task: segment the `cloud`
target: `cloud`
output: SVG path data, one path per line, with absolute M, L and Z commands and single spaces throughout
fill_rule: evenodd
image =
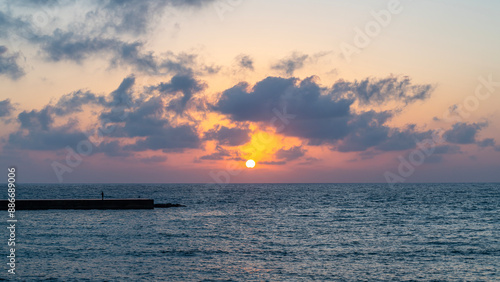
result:
M 176 55 L 170 52 L 165 53 L 164 57 L 157 57 L 151 52 L 144 51 L 143 43 L 138 41 L 130 42 L 126 42 L 117 38 L 104 38 L 100 36 L 80 35 L 70 31 L 67 32 L 57 29 L 50 35 L 35 37 L 32 41 L 39 43 L 45 55 L 47 60 L 55 62 L 66 60 L 81 63 L 86 59 L 97 54 L 107 54 L 111 55 L 110 62 L 110 66 L 115 67 L 122 65 L 129 65 L 133 67 L 138 71 L 150 74 L 191 73 L 196 65 L 196 55 L 183 54 L 183 53 Z M 214 72 L 214 70 L 205 68 L 209 72 Z
M 392 117 L 392 114 L 388 112 L 380 112 L 370 111 L 352 117 L 346 127 L 347 134 L 341 138 L 343 139 L 335 146 L 335 150 L 342 152 L 363 151 L 371 147 L 378 145 L 384 141 L 386 141 L 388 137 L 390 129 L 386 126 L 383 125 L 388 119 Z
M 375 148 L 382 151 L 397 151 L 411 149 L 416 147 L 417 143 L 426 139 L 431 139 L 432 137 L 433 131 L 426 131 L 420 132 L 416 130 L 416 126 L 412 124 L 413 125 L 409 125 L 404 129 L 390 129 L 387 138 L 382 143 L 378 144 Z
M 239 146 L 244 144 L 250 141 L 251 137 L 250 136 L 251 131 L 247 128 L 240 128 L 236 127 L 230 128 L 223 126 L 217 126 L 217 127 L 206 132 L 205 137 L 206 140 L 217 140 L 220 145 L 231 146 Z
M 214 1 L 215 0 L 162 0 L 144 1 L 122 0 L 110 0 L 86 1 L 83 6 L 74 1 L 40 0 L 32 0 L 28 1 L 16 1 L 11 3 L 8 7 L 12 10 L 19 11 L 36 9 L 36 11 L 42 12 L 47 17 L 53 17 L 57 14 L 55 10 L 64 8 L 70 11 L 77 11 L 83 16 L 85 27 L 96 32 L 105 31 L 108 33 L 133 35 L 138 36 L 142 35 L 148 31 L 152 25 L 160 21 L 162 16 L 180 12 L 190 8 L 199 8 Z M 24 18 L 31 19 L 31 17 L 24 17 L 15 19 L 6 15 L 0 16 L 0 25 L 5 24 L 15 25 L 21 22 L 31 24 Z M 70 25 L 64 28 L 70 28 L 82 27 L 79 25 Z M 77 19 L 73 19 L 73 23 L 77 23 Z
M 0 46 L 0 75 L 3 75 L 7 76 L 12 79 L 15 80 L 25 75 L 25 73 L 23 69 L 18 65 L 17 60 L 19 56 L 19 54 L 17 54 L 7 55 L 7 48 L 4 46 Z
M 249 70 L 254 71 L 254 62 L 252 58 L 250 56 L 241 54 L 237 57 L 236 58 L 237 63 L 240 68 Z
M 41 45 L 41 49 L 48 61 L 57 62 L 65 60 L 80 63 L 87 59 L 97 55 L 109 55 L 110 67 L 127 66 L 132 66 L 136 71 L 153 75 L 180 74 L 186 75 L 194 73 L 201 74 L 210 74 L 217 73 L 221 67 L 213 66 L 207 66 L 197 61 L 198 57 L 196 54 L 165 52 L 162 56 L 157 56 L 152 52 L 146 51 L 144 47 L 144 43 L 139 41 L 127 42 L 115 37 L 107 37 L 77 34 L 71 31 L 67 32 L 57 29 L 51 35 L 37 36 L 31 40 Z
M 40 127 L 31 127 L 26 135 L 23 130 L 20 130 L 10 134 L 8 140 L 9 145 L 18 148 L 30 150 L 39 150 L 43 151 L 48 150 L 57 150 L 62 149 L 68 146 L 75 148 L 80 141 L 87 139 L 87 136 L 81 132 L 74 130 L 75 125 L 75 121 L 71 121 L 62 126 L 44 129 Z
M 443 161 L 443 157 L 442 155 L 438 155 L 434 154 L 432 155 L 431 155 L 426 158 L 425 159 L 425 163 L 433 164 L 440 163 Z
M 127 150 L 135 151 L 158 150 L 162 150 L 165 152 L 177 151 L 178 152 L 190 148 L 198 148 L 201 144 L 199 136 L 194 128 L 188 125 L 180 125 L 182 126 L 172 127 L 168 126 L 148 136 L 143 140 L 139 140 L 133 145 L 128 145 L 124 147 Z
M 208 155 L 205 155 L 199 158 L 201 160 L 222 160 L 226 158 L 231 156 L 231 153 L 227 150 L 221 147 L 222 146 L 217 146 L 216 148 L 216 152 L 213 153 Z
M 486 139 L 479 141 L 477 141 L 477 145 L 480 147 L 484 148 L 487 147 L 494 147 L 496 143 L 494 139 L 492 138 L 486 138 Z
M 52 35 L 46 35 L 33 39 L 40 43 L 42 51 L 44 51 L 48 60 L 58 62 L 56 61 L 67 60 L 73 61 L 80 63 L 91 55 L 97 53 L 104 51 L 114 51 L 117 55 L 122 54 L 128 54 L 132 53 L 132 50 L 136 50 L 140 44 L 137 42 L 128 44 L 117 39 L 94 38 L 75 34 L 74 32 L 66 32 L 56 28 Z
M 131 153 L 123 150 L 121 145 L 119 141 L 115 140 L 113 141 L 107 142 L 103 142 L 99 145 L 98 150 L 98 152 L 101 152 L 108 156 L 113 157 L 127 157 L 131 155 Z
M 82 112 L 82 106 L 87 105 L 105 105 L 106 103 L 105 97 L 97 95 L 88 91 L 79 90 L 62 96 L 54 106 L 53 109 L 55 113 L 60 116 L 68 115 L 73 113 Z
M 200 7 L 213 0 L 199 1 L 179 1 L 175 0 L 149 1 L 110 0 L 86 2 L 86 5 L 78 5 L 73 2 L 55 3 L 47 3 L 40 1 L 29 6 L 24 3 L 20 5 L 13 3 L 9 9 L 9 15 L 5 10 L 0 12 L 0 38 L 6 38 L 15 45 L 21 42 L 27 42 L 36 46 L 41 52 L 45 59 L 52 62 L 69 61 L 80 63 L 89 58 L 94 57 L 104 58 L 110 61 L 110 67 L 125 66 L 131 66 L 137 71 L 152 74 L 188 73 L 193 72 L 210 74 L 217 73 L 221 68 L 217 66 L 209 66 L 196 62 L 198 56 L 190 54 L 166 52 L 160 56 L 146 50 L 145 46 L 150 25 L 158 22 L 165 9 Z M 2 55 L 0 59 L 0 74 L 5 73 L 16 79 L 24 74 L 21 68 L 15 63 L 17 55 L 8 56 Z M 77 16 L 73 21 L 69 22 L 59 19 L 56 15 L 75 11 L 84 16 L 84 21 L 79 21 Z M 36 21 L 37 17 L 31 15 L 33 10 L 43 14 L 51 24 L 44 22 L 42 27 Z M 138 39 L 130 41 L 130 37 Z
M 16 34 L 29 27 L 29 23 L 24 21 L 23 20 L 19 18 L 15 18 L 9 13 L 5 11 L 0 11 L 0 38 L 9 38 L 12 34 Z M 25 33 L 21 33 L 22 36 Z
M 424 100 L 428 98 L 432 92 L 434 88 L 433 86 L 428 84 L 418 85 L 414 85 L 409 77 L 390 76 L 390 77 L 379 79 L 371 78 L 367 78 L 360 81 L 349 82 L 340 80 L 333 85 L 332 91 L 336 93 L 342 93 L 349 96 L 355 97 L 361 105 L 379 105 L 388 101 L 401 101 L 407 104 L 420 100 Z
M 303 80 L 292 78 L 268 77 L 258 82 L 252 87 L 245 83 L 241 83 L 224 91 L 218 102 L 213 105 L 213 109 L 228 116 L 234 121 L 246 121 L 259 122 L 273 126 L 284 116 L 293 115 L 293 119 L 288 120 L 281 133 L 285 135 L 307 139 L 309 145 L 321 145 L 326 143 L 333 145 L 332 150 L 337 150 L 343 152 L 362 151 L 372 148 L 382 151 L 402 150 L 415 148 L 417 141 L 430 137 L 431 131 L 419 132 L 412 124 L 404 129 L 394 129 L 385 124 L 395 115 L 392 111 L 375 112 L 377 111 L 356 112 L 351 107 L 356 100 L 363 99 L 377 103 L 384 99 L 402 99 L 406 102 L 426 97 L 431 88 L 427 86 L 417 85 L 411 85 L 409 78 L 365 79 L 361 88 L 358 82 L 351 83 L 343 81 L 339 81 L 329 88 L 322 87 L 316 83 L 316 77 L 310 77 Z M 422 88 L 426 91 L 416 91 Z
M 304 159 L 306 160 L 304 161 L 299 163 L 299 165 L 310 165 L 316 162 L 320 161 L 321 160 L 313 157 L 308 157 Z
M 29 112 L 25 111 L 21 112 L 18 116 L 18 119 L 21 124 L 21 128 L 24 129 L 33 130 L 38 129 L 47 131 L 54 121 L 52 115 L 51 116 L 52 108 L 49 106 L 45 106 L 42 110 L 38 111 L 37 110 L 33 110 Z
M 314 82 L 314 77 L 308 78 L 301 81 L 295 78 L 268 77 L 254 85 L 250 91 L 246 91 L 250 86 L 246 83 L 241 83 L 231 88 L 224 91 L 221 98 L 214 106 L 214 110 L 230 116 L 233 120 L 240 121 L 264 121 L 268 122 L 276 116 L 276 111 L 280 111 L 285 107 L 289 113 L 296 114 L 305 119 L 316 119 L 346 116 L 349 112 L 352 100 L 340 99 L 331 95 L 322 95 L 322 88 Z
M 17 120 L 20 125 L 17 131 L 9 134 L 8 143 L 11 147 L 29 150 L 58 150 L 69 146 L 76 149 L 77 143 L 88 138 L 83 132 L 78 130 L 78 121 L 74 119 L 70 119 L 62 125 L 54 126 L 56 113 L 61 113 L 63 108 L 55 108 L 50 104 L 39 110 L 23 111 L 17 115 Z M 63 101 L 65 101 L 63 96 Z
M 259 164 L 270 165 L 285 165 L 286 163 L 286 161 L 261 161 L 263 162 L 259 162 Z
M 426 157 L 425 159 L 425 163 L 434 164 L 440 163 L 444 160 L 444 156 L 446 155 L 455 154 L 460 154 L 464 153 L 461 150 L 460 146 L 456 145 L 450 145 L 447 144 L 443 145 L 439 145 L 434 147 L 432 151 L 432 154 Z
M 102 114 L 101 117 L 101 121 L 107 118 L 111 121 L 117 123 L 117 133 L 124 132 L 126 137 L 144 137 L 152 135 L 159 134 L 163 129 L 169 125 L 168 120 L 164 117 L 165 109 L 165 105 L 162 99 L 158 97 L 153 97 L 148 100 L 122 114 L 115 115 L 112 110 L 106 113 L 110 115 Z
M 11 99 L 6 99 L 2 101 L 0 101 L 0 118 L 2 118 L 10 116 L 14 110 L 15 109 L 10 100 Z
M 309 58 L 309 56 L 305 54 L 301 54 L 296 52 L 293 53 L 288 57 L 282 59 L 276 63 L 271 66 L 272 69 L 278 70 L 283 72 L 288 75 L 293 75 L 296 70 L 300 69 L 304 66 L 304 62 Z
M 485 121 L 482 123 L 474 123 L 470 124 L 464 123 L 455 123 L 452 128 L 444 133 L 445 138 L 447 142 L 457 144 L 469 144 L 476 143 L 476 139 L 477 135 L 480 130 L 488 125 Z
M 435 147 L 434 146 L 433 154 L 439 154 L 437 155 L 448 154 L 456 154 L 461 153 L 461 151 L 460 146 L 456 145 L 440 145 Z
M 149 164 L 153 163 L 153 164 L 157 163 L 161 163 L 166 161 L 168 159 L 167 156 L 150 156 L 152 157 L 143 158 L 139 159 L 140 161 L 144 163 Z
M 147 96 L 134 98 L 133 88 L 135 80 L 132 76 L 124 79 L 118 88 L 110 94 L 111 98 L 110 108 L 102 112 L 99 118 L 103 124 L 113 125 L 115 129 L 111 134 L 112 137 L 131 138 L 141 137 L 132 144 L 125 145 L 122 149 L 129 151 L 162 150 L 166 152 L 171 151 L 181 151 L 187 148 L 197 148 L 202 144 L 194 125 L 184 124 L 174 126 L 170 121 L 168 117 L 167 112 L 170 106 L 161 96 Z M 184 90 L 191 88 L 182 83 L 177 84 L 173 78 L 167 88 L 170 90 L 182 90 L 182 87 L 188 87 Z M 125 105 L 116 110 L 111 105 Z M 173 85 L 179 86 L 176 89 Z
M 162 94 L 157 95 L 147 92 L 140 95 L 134 92 L 135 79 L 132 75 L 123 79 L 117 89 L 105 96 L 99 96 L 87 91 L 79 90 L 63 96 L 54 104 L 47 105 L 40 110 L 24 111 L 18 115 L 19 129 L 9 135 L 9 144 L 15 147 L 32 150 L 58 150 L 68 146 L 75 148 L 78 142 L 89 139 L 86 135 L 78 130 L 79 125 L 77 120 L 71 117 L 65 125 L 55 126 L 56 118 L 73 114 L 81 111 L 84 105 L 97 106 L 93 111 L 101 111 L 97 116 L 98 120 L 102 126 L 101 131 L 106 132 L 103 140 L 96 150 L 112 157 L 128 157 L 135 151 L 157 150 L 172 151 L 181 151 L 187 148 L 197 148 L 202 144 L 196 129 L 196 124 L 184 124 L 177 122 L 173 124 L 168 113 L 169 109 L 169 104 Z M 175 83 L 176 79 L 171 79 L 172 85 L 178 85 L 173 90 L 192 89 L 182 83 Z M 119 140 L 109 140 L 109 138 L 119 138 Z
M 296 146 L 289 149 L 282 149 L 278 150 L 275 154 L 275 157 L 278 159 L 283 159 L 286 161 L 291 161 L 299 158 L 303 156 L 304 156 L 305 152 L 300 146 Z
M 390 127 L 384 124 L 394 115 L 387 111 L 381 112 L 369 111 L 353 116 L 348 125 L 348 134 L 331 149 L 342 152 L 363 151 L 373 148 L 379 151 L 400 151 L 415 148 L 418 142 L 432 137 L 433 131 L 417 131 L 415 125 L 409 125 L 402 129 Z
M 96 8 L 91 14 L 95 17 L 103 18 L 107 19 L 105 26 L 114 28 L 118 32 L 125 32 L 137 35 L 144 33 L 147 29 L 150 23 L 158 21 L 160 16 L 165 13 L 165 9 L 173 9 L 173 7 L 179 8 L 200 7 L 215 0 L 169 0 L 145 1 L 123 0 L 109 0 L 102 2 L 102 6 Z
M 200 81 L 196 80 L 192 75 L 176 75 L 172 77 L 170 82 L 166 83 L 160 83 L 159 85 L 149 88 L 153 90 L 158 90 L 161 94 L 166 95 L 170 95 L 179 93 L 182 93 L 182 97 L 170 103 L 168 108 L 175 110 L 178 114 L 184 111 L 186 107 L 187 102 L 193 97 L 193 94 L 197 93 L 205 89 L 206 85 Z

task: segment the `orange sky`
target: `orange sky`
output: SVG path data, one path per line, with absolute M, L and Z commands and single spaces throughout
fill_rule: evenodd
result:
M 167 1 L 163 4 L 140 3 L 124 6 L 90 2 L 85 4 L 8 4 L 0 8 L 4 20 L 0 37 L 0 127 L 0 161 L 4 167 L 14 165 L 21 171 L 30 171 L 21 182 L 383 182 L 396 175 L 398 182 L 455 181 L 499 181 L 500 121 L 500 56 L 497 52 L 500 40 L 495 34 L 499 19 L 493 12 L 499 8 L 497 2 L 442 1 L 438 3 L 399 1 L 396 6 L 390 1 L 355 2 L 349 1 L 244 1 L 239 4 L 207 1 L 200 6 Z M 423 150 L 418 143 L 429 139 L 433 131 L 446 135 L 446 141 L 432 145 L 433 152 L 420 163 L 411 158 Z M 106 131 L 97 143 L 89 143 L 86 134 Z M 409 161 L 413 171 L 407 175 L 400 171 L 401 163 Z M 252 169 L 244 168 L 246 159 L 254 159 L 258 165 Z M 294 117 L 283 122 L 280 112 L 285 110 Z M 346 56 L 345 45 L 358 51 Z M 82 154 L 83 146 L 91 147 L 91 154 Z

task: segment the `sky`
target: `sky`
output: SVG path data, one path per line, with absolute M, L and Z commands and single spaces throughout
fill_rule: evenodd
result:
M 159 1 L 95 0 L 88 1 L 28 0 L 0 2 L 0 165 L 5 168 L 16 167 L 20 183 L 356 183 L 373 182 L 390 184 L 416 182 L 500 182 L 500 61 L 498 28 L 500 5 L 499 1 L 431 1 L 391 0 L 378 1 L 276 0 L 163 0 Z M 257 162 L 253 169 L 244 165 L 249 158 Z M 8 181 L 6 169 L 0 181 Z

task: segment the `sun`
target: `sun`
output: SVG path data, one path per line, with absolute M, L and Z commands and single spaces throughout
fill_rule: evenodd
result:
M 255 162 L 254 160 L 250 159 L 248 160 L 247 160 L 246 164 L 247 168 L 254 168 L 256 163 Z

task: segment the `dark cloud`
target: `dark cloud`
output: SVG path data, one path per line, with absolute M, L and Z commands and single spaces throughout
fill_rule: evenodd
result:
M 183 124 L 179 125 L 172 125 L 168 115 L 168 110 L 172 107 L 161 97 L 166 93 L 171 93 L 179 91 L 190 94 L 197 89 L 197 82 L 192 80 L 188 77 L 178 77 L 174 78 L 168 83 L 163 83 L 148 90 L 155 89 L 160 90 L 160 95 L 156 96 L 151 94 L 143 95 L 134 95 L 133 88 L 135 81 L 132 76 L 124 79 L 118 88 L 110 94 L 111 99 L 109 105 L 112 109 L 107 109 L 101 113 L 99 118 L 103 124 L 114 127 L 114 129 L 110 134 L 111 137 L 129 138 L 140 138 L 132 144 L 123 146 L 123 150 L 128 151 L 162 150 L 166 152 L 171 151 L 181 151 L 187 148 L 197 148 L 202 144 L 194 125 Z M 114 105 L 123 105 L 120 107 L 111 107 Z
M 443 161 L 443 157 L 442 155 L 438 155 L 432 154 L 434 155 L 431 155 L 425 158 L 425 163 L 435 164 L 437 163 L 441 163 Z
M 59 3 L 59 0 L 28 0 L 24 2 L 26 2 L 30 4 L 33 4 L 38 6 L 43 5 L 47 5 L 49 6 L 54 5 Z
M 331 95 L 322 95 L 322 88 L 317 85 L 314 81 L 314 77 L 305 79 L 299 83 L 298 79 L 291 78 L 268 77 L 259 82 L 248 92 L 248 84 L 241 83 L 223 92 L 221 98 L 214 107 L 215 110 L 225 114 L 230 115 L 233 120 L 240 121 L 263 121 L 268 122 L 276 116 L 276 111 L 283 111 L 284 106 L 288 112 L 299 116 L 303 119 L 322 119 L 345 116 L 349 113 L 350 107 L 353 102 L 352 100 L 340 99 Z
M 433 154 L 439 154 L 437 155 L 448 154 L 456 154 L 461 153 L 461 151 L 460 146 L 456 145 L 440 145 L 435 147 L 434 146 Z
M 127 44 L 117 39 L 109 39 L 95 38 L 78 35 L 73 32 L 66 32 L 56 28 L 52 35 L 47 35 L 41 36 L 33 40 L 37 41 L 41 44 L 41 48 L 44 52 L 49 60 L 54 61 L 68 60 L 80 63 L 91 55 L 97 53 L 104 51 L 115 51 L 118 55 L 124 49 L 130 49 L 137 48 L 137 43 Z
M 11 114 L 14 110 L 15 109 L 10 100 L 11 99 L 6 99 L 2 101 L 0 101 L 0 118 L 7 117 L 11 115 Z
M 196 55 L 190 54 L 166 52 L 160 56 L 146 50 L 145 46 L 146 35 L 150 24 L 157 23 L 164 10 L 168 7 L 172 8 L 200 7 L 212 1 L 177 1 L 173 0 L 157 1 L 146 1 L 113 0 L 89 2 L 87 6 L 78 6 L 71 2 L 60 3 L 67 9 L 78 9 L 80 13 L 85 13 L 85 22 L 72 22 L 67 25 L 61 25 L 62 21 L 55 18 L 56 12 L 47 12 L 59 7 L 49 3 L 37 3 L 34 8 L 45 14 L 52 23 L 60 23 L 57 27 L 49 31 L 42 31 L 34 19 L 29 15 L 14 17 L 0 10 L 0 38 L 7 38 L 11 41 L 21 41 L 36 45 L 48 61 L 56 62 L 65 60 L 80 63 L 91 57 L 97 56 L 108 59 L 111 67 L 124 66 L 130 66 L 138 71 L 150 74 L 200 73 L 207 74 L 217 73 L 221 67 L 212 65 L 208 66 L 198 62 Z M 15 62 L 17 55 L 12 55 L 8 57 L 0 56 L 0 75 L 8 70 L 11 77 L 17 78 L 23 75 L 22 69 Z M 14 8 L 19 10 L 25 8 L 24 4 Z M 130 38 L 137 38 L 132 42 Z M 49 27 L 45 22 L 44 26 Z
M 494 139 L 492 138 L 487 138 L 485 139 L 477 142 L 477 144 L 478 146 L 483 148 L 486 147 L 494 147 L 496 143 Z
M 385 102 L 394 100 L 403 102 L 407 104 L 420 100 L 424 100 L 429 97 L 434 88 L 433 86 L 428 84 L 420 85 L 414 85 L 409 77 L 403 77 L 391 76 L 386 78 L 380 79 L 369 78 L 359 81 L 349 82 L 340 80 L 333 85 L 332 91 L 336 93 L 341 93 L 350 97 L 354 97 L 359 101 L 361 105 L 379 105 Z
M 488 125 L 485 121 L 482 123 L 474 123 L 470 124 L 464 123 L 455 123 L 452 128 L 444 133 L 445 138 L 447 142 L 457 144 L 469 144 L 476 143 L 476 139 L 477 135 L 480 130 Z
M 377 80 L 367 79 L 362 83 L 363 87 L 357 82 L 351 83 L 343 81 L 336 82 L 331 88 L 325 88 L 318 85 L 315 77 L 310 77 L 301 81 L 295 78 L 287 78 L 269 77 L 257 83 L 251 89 L 247 83 L 241 83 L 223 92 L 219 101 L 213 106 L 214 110 L 227 115 L 234 121 L 245 121 L 262 122 L 268 125 L 284 125 L 280 133 L 285 135 L 308 139 L 308 145 L 333 144 L 332 149 L 343 152 L 360 151 L 372 148 L 382 151 L 402 150 L 415 148 L 417 142 L 430 137 L 431 131 L 419 132 L 413 125 L 403 129 L 394 129 L 385 124 L 395 114 L 391 111 L 375 112 L 377 111 L 355 112 L 350 108 L 356 99 L 363 99 L 379 103 L 383 93 L 387 94 L 384 99 L 401 99 L 407 103 L 411 100 L 420 99 L 427 95 L 423 89 L 431 89 L 427 86 L 411 85 L 408 78 L 399 79 L 392 77 Z M 288 117 L 287 124 L 279 123 L 283 117 Z M 370 95 L 369 91 L 376 91 Z
M 165 9 L 176 7 L 177 8 L 198 7 L 210 3 L 216 0 L 164 0 L 146 1 L 124 0 L 109 0 L 102 2 L 102 7 L 98 7 L 95 11 L 92 11 L 91 15 L 97 15 L 108 19 L 105 26 L 114 28 L 118 32 L 125 32 L 137 35 L 144 33 L 150 24 L 156 22 L 165 11 Z
M 150 156 L 152 157 L 142 158 L 140 160 L 141 162 L 149 164 L 152 163 L 160 163 L 164 162 L 168 159 L 167 156 Z
M 343 137 L 335 147 L 335 150 L 342 152 L 363 151 L 367 149 L 381 144 L 384 142 L 388 142 L 390 128 L 384 125 L 387 120 L 392 117 L 392 114 L 388 112 L 380 112 L 370 111 L 358 115 L 352 116 L 350 121 L 346 126 L 347 130 L 347 134 Z
M 187 148 L 199 148 L 201 141 L 195 127 L 187 124 L 175 126 L 171 124 L 167 116 L 167 110 L 171 107 L 159 96 L 154 96 L 134 98 L 133 87 L 135 81 L 133 77 L 127 77 L 120 85 L 117 90 L 113 91 L 110 95 L 112 101 L 109 105 L 127 105 L 124 107 L 118 107 L 117 110 L 109 109 L 100 114 L 100 119 L 102 122 L 115 127 L 115 129 L 111 134 L 112 137 L 141 138 L 134 143 L 123 147 L 124 150 L 129 151 L 161 150 L 168 151 L 181 151 Z M 192 84 L 186 82 L 183 78 L 179 78 L 179 83 L 176 79 L 172 79 L 170 84 L 159 84 L 165 86 L 165 91 L 177 91 L 181 90 L 192 91 Z
M 237 63 L 240 68 L 249 70 L 254 71 L 254 62 L 252 58 L 250 56 L 241 54 L 243 55 L 239 55 L 236 59 Z
M 48 105 L 40 110 L 24 111 L 17 116 L 20 126 L 19 130 L 9 135 L 9 144 L 16 147 L 33 150 L 57 150 L 69 146 L 73 148 L 81 141 L 85 141 L 89 138 L 77 129 L 79 127 L 77 121 L 70 119 L 64 126 L 54 126 L 56 116 L 63 116 L 82 111 L 83 105 L 92 105 L 104 108 L 98 116 L 103 132 L 106 132 L 105 137 L 122 139 L 110 141 L 104 140 L 95 151 L 114 157 L 126 157 L 131 155 L 133 151 L 157 150 L 172 151 L 181 151 L 186 148 L 198 148 L 201 144 L 195 125 L 181 124 L 172 124 L 168 114 L 169 105 L 162 96 L 149 93 L 138 94 L 134 92 L 135 77 L 129 76 L 122 81 L 118 88 L 106 96 L 99 96 L 86 91 L 77 91 L 63 96 L 53 105 Z M 191 84 L 183 84 L 184 80 L 180 79 L 178 84 L 174 78 L 169 86 L 172 90 L 192 90 Z M 129 142 L 121 142 L 121 140 L 129 140 Z
M 22 129 L 9 135 L 8 141 L 9 145 L 18 148 L 30 150 L 59 150 L 67 147 L 76 148 L 77 144 L 81 141 L 87 140 L 86 134 L 73 129 L 75 126 L 74 122 L 70 122 L 60 127 L 53 127 L 46 129 L 39 127 L 31 127 L 26 134 Z
M 144 139 L 138 140 L 134 145 L 128 145 L 124 147 L 127 150 L 135 151 L 158 150 L 163 150 L 164 152 L 179 151 L 190 148 L 197 148 L 202 144 L 196 131 L 192 126 L 185 125 L 174 127 L 165 127 L 151 135 L 148 136 Z
M 21 124 L 21 129 L 34 130 L 42 130 L 47 131 L 54 121 L 52 115 L 52 107 L 48 106 L 39 111 L 33 110 L 29 112 L 25 111 L 21 112 L 18 116 L 18 119 Z
M 191 75 L 176 75 L 172 77 L 170 82 L 166 83 L 161 83 L 157 86 L 150 88 L 158 90 L 161 94 L 166 95 L 174 95 L 178 93 L 182 93 L 182 97 L 174 101 L 170 102 L 168 108 L 180 113 L 184 111 L 186 107 L 187 102 L 193 97 L 193 94 L 197 93 L 205 89 L 206 85 L 203 83 L 197 80 Z
M 386 140 L 379 144 L 375 148 L 382 151 L 397 151 L 411 149 L 416 147 L 417 143 L 426 139 L 431 139 L 432 137 L 433 131 L 427 131 L 421 132 L 417 131 L 415 125 L 408 125 L 404 130 L 396 129 L 390 129 Z
M 16 34 L 20 33 L 21 36 L 26 35 L 25 32 L 21 32 L 29 27 L 29 23 L 19 18 L 15 18 L 5 11 L 0 11 L 0 38 L 9 38 L 12 34 Z
M 270 165 L 285 165 L 286 163 L 286 161 L 261 161 L 263 162 L 259 162 L 259 164 Z
M 127 157 L 131 155 L 131 153 L 123 150 L 121 145 L 119 141 L 115 140 L 114 141 L 106 142 L 101 143 L 98 148 L 98 151 L 103 153 L 108 156 L 113 157 Z
M 14 54 L 8 55 L 7 52 L 7 48 L 4 46 L 0 46 L 0 75 L 4 75 L 7 76 L 12 79 L 15 80 L 21 77 L 25 74 L 24 70 L 19 66 L 17 62 L 19 55 L 20 54 Z
M 233 146 L 239 146 L 244 144 L 250 141 L 251 137 L 250 136 L 251 131 L 247 128 L 240 128 L 236 127 L 230 128 L 223 126 L 217 126 L 216 128 L 209 131 L 205 133 L 205 140 L 217 140 L 220 145 Z
M 75 120 L 71 119 L 63 125 L 59 126 L 54 126 L 54 118 L 55 112 L 53 106 L 47 106 L 40 110 L 24 111 L 19 114 L 17 119 L 20 124 L 20 128 L 16 131 L 10 134 L 8 138 L 8 144 L 13 147 L 30 150 L 57 150 L 62 149 L 68 146 L 75 148 L 80 141 L 87 140 L 87 136 L 82 132 L 77 130 L 79 123 Z
M 299 163 L 299 165 L 310 165 L 316 162 L 320 161 L 321 160 L 313 157 L 308 157 L 304 159 L 306 160 L 304 161 Z
M 113 91 L 110 95 L 111 99 L 110 106 L 125 105 L 131 106 L 133 98 L 133 91 L 132 87 L 134 86 L 135 82 L 135 77 L 133 76 L 129 76 L 122 80 L 122 81 L 117 89 Z
M 289 149 L 282 149 L 278 150 L 275 154 L 275 157 L 278 159 L 282 159 L 286 161 L 291 161 L 299 158 L 303 156 L 304 156 L 305 152 L 300 146 L 296 146 Z
M 154 135 L 160 132 L 169 124 L 168 120 L 163 117 L 165 109 L 163 102 L 160 98 L 154 97 L 143 103 L 128 114 L 126 118 L 122 120 L 126 123 L 123 127 L 124 131 L 126 132 L 128 137 L 143 137 L 147 136 Z
M 271 66 L 272 69 L 278 70 L 283 72 L 288 75 L 293 75 L 296 70 L 300 69 L 304 66 L 304 62 L 310 57 L 308 55 L 302 54 L 295 52 L 290 56 L 282 59 L 276 63 Z
M 144 43 L 139 41 L 127 42 L 117 38 L 109 38 L 100 36 L 82 35 L 69 31 L 64 31 L 57 29 L 50 35 L 46 35 L 34 37 L 32 41 L 41 45 L 41 49 L 48 60 L 56 62 L 64 60 L 81 63 L 86 59 L 97 54 L 107 54 L 111 56 L 110 61 L 110 67 L 124 66 L 133 66 L 137 71 L 152 74 L 189 74 L 194 72 L 207 73 L 216 73 L 219 69 L 214 66 L 208 66 L 200 65 L 196 62 L 197 56 L 193 54 L 184 54 L 186 53 L 175 54 L 171 52 L 167 52 L 161 57 L 156 56 L 153 52 L 144 51 Z
M 226 158 L 231 156 L 231 153 L 227 150 L 221 147 L 222 146 L 217 146 L 216 148 L 216 152 L 215 152 L 211 154 L 200 157 L 200 160 L 222 160 Z
M 460 146 L 456 145 L 455 145 L 443 144 L 445 145 L 440 145 L 436 146 L 431 149 L 432 154 L 431 154 L 425 158 L 425 163 L 434 164 L 440 163 L 444 160 L 446 155 L 460 154 L 464 153 L 461 150 Z
M 107 31 L 107 33 L 124 34 L 139 36 L 147 32 L 152 25 L 160 21 L 162 16 L 171 14 L 167 9 L 175 13 L 181 12 L 187 8 L 199 8 L 216 0 L 159 0 L 145 1 L 123 0 L 107 0 L 87 1 L 85 6 L 78 5 L 77 1 L 35 0 L 27 1 L 15 1 L 10 4 L 8 8 L 35 8 L 45 13 L 47 17 L 54 17 L 53 9 L 60 7 L 65 7 L 85 14 L 85 25 L 95 32 Z M 21 19 L 14 19 L 5 14 L 3 17 L 0 13 L 0 26 L 8 23 L 12 25 L 21 22 L 26 23 Z M 73 28 L 73 25 L 68 26 Z
M 79 90 L 72 93 L 67 94 L 61 97 L 53 108 L 55 114 L 61 116 L 83 111 L 82 110 L 82 106 L 87 105 L 105 105 L 106 103 L 105 97 L 97 95 L 88 91 Z

